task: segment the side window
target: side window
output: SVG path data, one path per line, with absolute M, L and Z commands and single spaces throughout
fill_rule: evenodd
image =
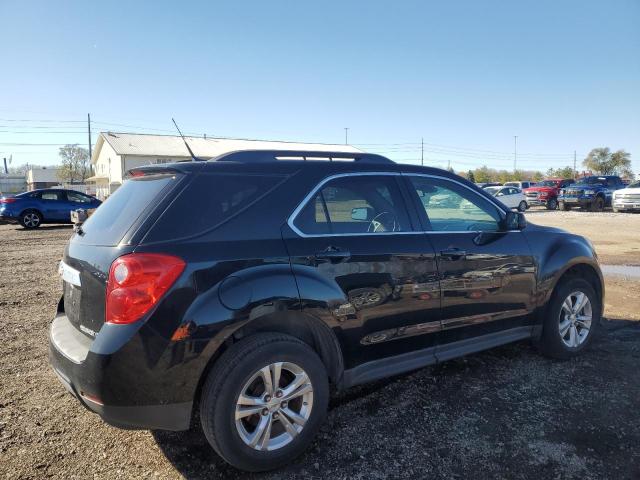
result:
M 294 225 L 304 234 L 340 234 L 387 233 L 411 231 L 411 227 L 399 189 L 393 176 L 358 175 L 342 177 L 329 181 L 321 189 L 305 206 L 294 220 Z
M 47 191 L 43 192 L 42 191 L 41 198 L 43 200 L 51 200 L 58 201 L 62 199 L 62 197 L 61 192 Z
M 618 182 L 616 178 L 609 177 L 608 179 L 607 177 L 607 187 L 610 188 L 616 188 L 618 184 Z
M 79 193 L 71 191 L 67 191 L 67 199 L 72 202 L 81 203 L 90 203 L 92 199 L 88 197 Z
M 490 202 L 475 192 L 451 181 L 425 177 L 410 177 L 411 182 L 427 216 L 432 231 L 449 231 L 453 232 L 474 231 L 499 231 L 502 217 L 498 208 Z

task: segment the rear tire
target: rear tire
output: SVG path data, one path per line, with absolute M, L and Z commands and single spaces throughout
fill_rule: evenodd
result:
M 540 348 L 543 354 L 552 358 L 565 360 L 577 356 L 591 344 L 600 324 L 602 308 L 601 301 L 591 284 L 587 280 L 577 277 L 568 277 L 556 286 L 551 299 L 548 304 L 543 325 L 543 331 L 540 343 Z M 580 294 L 586 297 L 584 307 L 578 309 Z M 588 321 L 588 329 L 585 329 L 587 322 L 587 317 L 591 317 Z M 576 309 L 569 309 L 569 304 Z
M 324 365 L 314 350 L 300 340 L 287 335 L 275 333 L 263 333 L 248 337 L 235 344 L 218 359 L 203 386 L 200 413 L 202 425 L 206 438 L 214 449 L 225 461 L 239 469 L 255 472 L 275 469 L 290 462 L 305 451 L 315 436 L 326 415 L 329 396 L 328 376 Z M 269 390 L 278 378 L 278 384 Z M 306 393 L 293 394 L 304 389 Z
M 591 211 L 596 212 L 600 212 L 604 210 L 604 207 L 605 203 L 603 198 L 601 197 L 597 197 L 592 201 L 591 206 Z
M 556 199 L 554 198 L 551 199 L 547 201 L 546 208 L 549 210 L 556 210 L 558 207 L 558 203 Z
M 20 224 L 26 229 L 33 229 L 37 228 L 41 225 L 42 219 L 42 215 L 38 212 L 34 210 L 27 210 L 21 214 L 20 220 Z
M 524 212 L 527 210 L 528 206 L 526 201 L 521 201 L 518 206 L 518 211 L 523 212 Z

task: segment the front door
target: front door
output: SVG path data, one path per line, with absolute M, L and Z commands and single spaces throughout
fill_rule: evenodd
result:
M 68 221 L 69 219 L 68 207 L 64 191 L 60 190 L 48 190 L 41 192 L 41 202 L 44 218 L 46 221 Z
M 475 339 L 479 337 L 507 331 L 523 337 L 530 333 L 536 283 L 536 269 L 531 251 L 521 230 L 506 231 L 504 227 L 505 211 L 470 187 L 446 178 L 427 176 L 406 176 L 425 225 L 426 235 L 435 249 L 440 279 L 442 303 L 441 315 L 443 332 L 443 343 Z M 440 360 L 447 359 L 446 354 L 437 354 Z
M 305 312 L 320 318 L 334 330 L 342 348 L 346 369 L 374 360 L 434 346 L 440 331 L 440 308 L 439 289 L 434 251 L 420 230 L 415 210 L 408 210 L 402 193 L 399 175 L 369 174 L 346 174 L 325 182 L 315 189 L 283 232 Z

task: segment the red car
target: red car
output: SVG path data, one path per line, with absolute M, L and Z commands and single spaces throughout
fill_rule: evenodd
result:
M 523 192 L 527 199 L 527 203 L 531 206 L 546 206 L 547 209 L 554 210 L 558 207 L 558 201 L 557 199 L 560 189 L 568 186 L 574 183 L 574 179 L 567 179 L 554 178 L 541 181 L 531 187 L 524 189 Z

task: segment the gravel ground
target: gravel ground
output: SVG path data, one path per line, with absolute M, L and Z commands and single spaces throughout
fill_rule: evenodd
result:
M 601 263 L 616 265 L 635 265 L 640 266 L 640 213 L 615 213 L 610 210 L 602 212 L 592 212 L 576 210 L 570 211 L 549 211 L 542 207 L 535 207 L 527 211 L 527 220 L 536 224 L 557 227 L 589 238 L 594 244 L 600 258 Z
M 47 365 L 47 329 L 59 297 L 60 287 L 55 268 L 71 232 L 68 227 L 45 227 L 33 232 L 9 225 L 0 226 L 0 368 L 0 478 L 105 478 L 254 478 L 277 479 L 328 478 L 563 478 L 640 478 L 640 424 L 637 417 L 640 406 L 640 322 L 631 321 L 640 311 L 640 283 L 621 280 L 607 281 L 607 317 L 592 349 L 577 360 L 560 363 L 543 358 L 526 342 L 510 345 L 395 378 L 351 389 L 333 399 L 328 419 L 312 449 L 283 470 L 263 475 L 246 475 L 226 465 L 214 455 L 197 431 L 183 433 L 124 431 L 109 427 L 83 408 L 65 392 Z

